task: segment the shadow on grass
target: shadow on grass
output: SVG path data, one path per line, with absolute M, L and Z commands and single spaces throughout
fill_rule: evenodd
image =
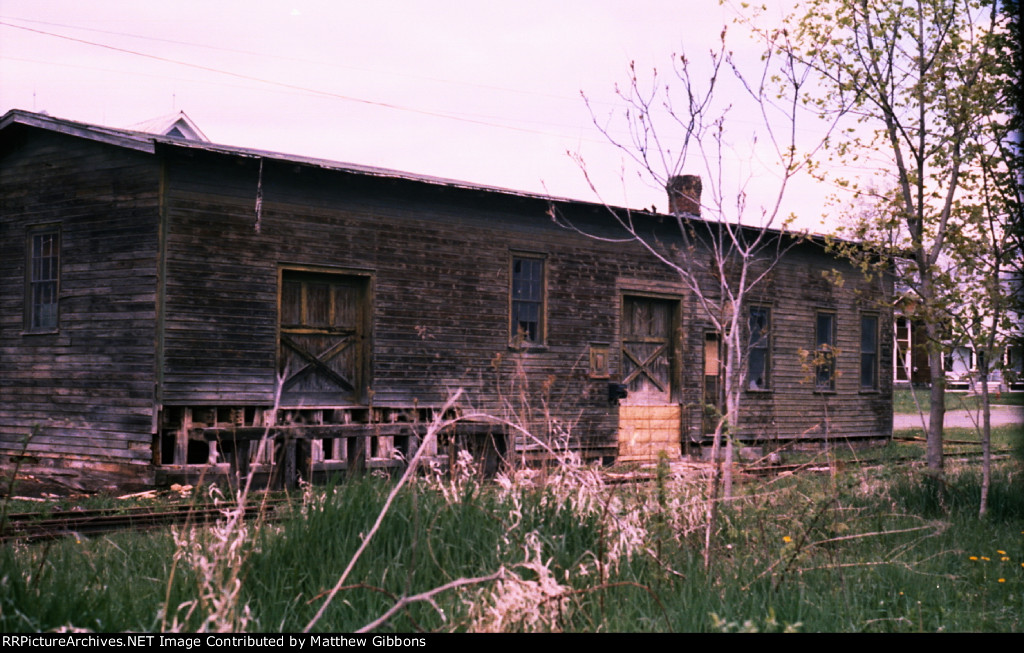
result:
M 981 470 L 965 470 L 947 477 L 944 500 L 934 480 L 926 476 L 915 474 L 896 479 L 890 489 L 891 496 L 897 505 L 906 511 L 924 517 L 977 516 L 981 490 Z M 1024 483 L 1019 470 L 1004 469 L 993 470 L 990 489 L 987 519 L 997 522 L 1019 521 L 1024 513 Z

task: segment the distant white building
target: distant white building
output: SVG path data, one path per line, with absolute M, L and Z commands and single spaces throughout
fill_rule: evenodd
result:
M 897 306 L 894 318 L 894 386 L 907 385 L 926 385 L 930 383 L 930 367 L 927 354 L 926 338 L 923 327 L 914 317 L 913 301 L 906 300 Z M 994 364 L 989 364 L 989 385 L 991 391 L 1024 391 L 1024 332 L 1020 317 L 1016 315 L 1009 321 L 1016 326 L 1014 332 L 1007 334 Z M 956 342 L 951 339 L 946 344 L 948 348 L 944 355 L 944 369 L 948 390 L 976 391 L 980 376 L 980 371 L 985 364 L 984 355 L 966 342 Z M 1007 285 L 1011 290 L 1019 284 L 1010 280 Z

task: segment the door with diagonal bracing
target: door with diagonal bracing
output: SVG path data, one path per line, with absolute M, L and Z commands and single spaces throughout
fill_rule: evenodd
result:
M 279 373 L 282 379 L 281 406 L 337 406 L 358 404 L 362 402 L 368 367 L 367 308 L 368 280 L 365 276 L 311 273 L 287 270 L 282 272 L 279 333 Z
M 622 382 L 628 387 L 628 404 L 665 404 L 672 400 L 673 309 L 676 303 L 668 300 L 644 297 L 626 296 L 623 305 L 622 364 Z
M 621 378 L 628 392 L 619 409 L 619 454 L 621 460 L 647 460 L 655 458 L 662 450 L 671 458 L 678 458 L 681 448 L 681 411 L 678 401 L 677 379 L 679 375 L 676 358 L 679 302 L 675 300 L 641 296 L 625 296 L 622 301 Z

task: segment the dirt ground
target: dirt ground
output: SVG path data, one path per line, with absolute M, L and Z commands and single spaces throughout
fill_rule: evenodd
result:
M 6 496 L 48 499 L 52 498 L 77 496 L 89 496 L 105 493 L 117 496 L 150 489 L 137 481 L 127 480 L 119 476 L 100 472 L 71 469 L 59 469 L 50 467 L 33 465 L 20 467 L 12 485 L 10 476 L 14 468 L 3 468 L 0 472 L 0 498 Z

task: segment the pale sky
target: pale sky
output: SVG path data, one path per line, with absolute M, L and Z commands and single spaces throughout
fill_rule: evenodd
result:
M 509 1 L 189 0 L 0 0 L 0 113 L 15 108 L 45 112 L 63 118 L 123 128 L 183 109 L 213 142 L 382 167 L 543 194 L 628 206 L 667 209 L 664 190 L 638 172 L 596 129 L 580 91 L 586 93 L 602 123 L 616 106 L 614 87 L 628 83 L 629 62 L 647 79 L 654 67 L 663 81 L 671 81 L 672 55 L 685 51 L 692 61 L 703 62 L 737 11 L 714 0 L 525 0 Z M 754 113 L 736 92 L 720 101 L 736 103 L 725 123 L 730 150 L 722 160 L 723 173 L 735 187 L 745 186 L 753 203 L 772 200 L 778 179 L 749 155 L 751 137 L 760 129 Z M 805 180 L 789 193 L 785 208 L 801 216 L 801 225 L 817 231 L 827 189 Z M 755 52 L 755 45 L 738 26 L 731 26 L 729 42 L 738 53 Z M 601 194 L 596 197 L 569 152 L 581 154 Z M 703 173 L 704 161 L 692 160 L 682 172 Z

